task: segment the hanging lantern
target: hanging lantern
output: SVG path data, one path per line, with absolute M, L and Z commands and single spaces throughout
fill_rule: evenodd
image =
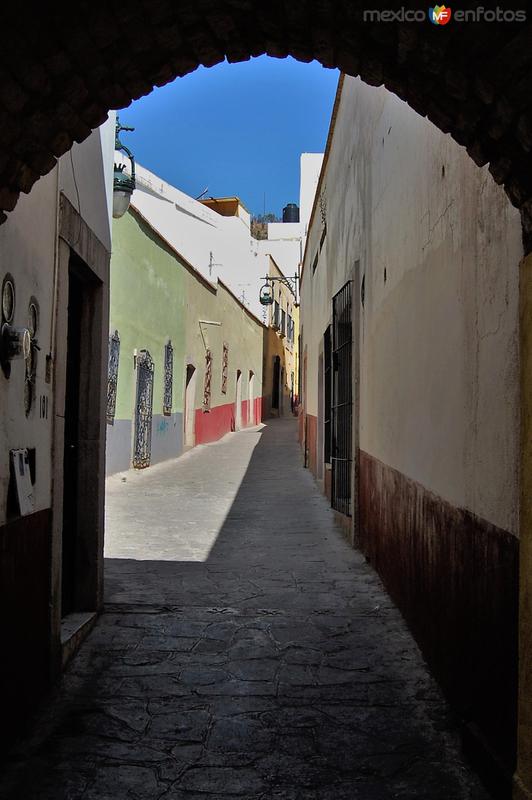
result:
M 273 287 L 267 282 L 260 288 L 259 299 L 260 303 L 265 306 L 273 304 L 274 300 L 273 293 Z
M 133 155 L 129 149 L 120 142 L 119 135 L 120 131 L 131 131 L 135 129 L 133 128 L 121 125 L 117 116 L 116 126 L 115 143 L 116 152 L 115 157 L 123 152 L 127 155 L 130 163 L 130 167 L 129 171 L 126 163 L 115 163 L 114 168 L 113 197 L 113 216 L 115 219 L 123 216 L 126 212 L 129 206 L 131 196 L 136 184 L 135 177 L 135 160 Z

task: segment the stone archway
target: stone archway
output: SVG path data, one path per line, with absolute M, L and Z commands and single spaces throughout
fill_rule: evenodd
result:
M 419 5 L 404 4 L 421 21 L 397 23 L 401 16 L 385 7 L 388 22 L 376 20 L 374 8 L 367 16 L 367 6 L 357 0 L 324 0 L 287 3 L 258 0 L 158 0 L 148 3 L 132 0 L 114 8 L 86 2 L 76 4 L 75 13 L 65 15 L 62 4 L 41 4 L 30 16 L 20 3 L 0 11 L 4 40 L 0 60 L 0 215 L 15 208 L 20 192 L 28 192 L 37 179 L 52 169 L 57 159 L 104 121 L 110 108 L 120 108 L 152 90 L 203 65 L 209 67 L 223 60 L 240 61 L 266 53 L 277 58 L 291 55 L 302 61 L 318 60 L 326 67 L 335 67 L 374 86 L 383 84 L 463 146 L 478 166 L 488 163 L 495 181 L 504 185 L 512 203 L 522 210 L 525 250 L 532 250 L 532 115 L 529 89 L 532 76 L 532 25 L 528 22 L 460 22 L 455 20 L 443 27 L 421 20 Z
M 374 86 L 383 85 L 464 146 L 477 166 L 488 164 L 494 180 L 504 186 L 512 203 L 522 211 L 525 252 L 532 252 L 532 23 L 452 23 L 442 28 L 429 23 L 364 20 L 364 4 L 358 0 L 190 0 L 131 0 L 117 7 L 81 1 L 67 16 L 63 4 L 47 3 L 28 11 L 22 4 L 5 4 L 0 13 L 3 42 L 0 54 L 0 223 L 15 207 L 21 192 L 29 192 L 40 176 L 47 174 L 74 142 L 81 142 L 104 121 L 110 108 L 119 108 L 201 65 L 212 66 L 226 58 L 237 62 L 265 53 L 277 57 L 293 56 L 302 61 L 318 60 L 326 67 L 335 67 Z M 520 759 L 521 797 L 530 796 L 525 787 L 532 786 L 532 720 L 529 685 L 530 595 L 532 591 L 532 537 L 523 535 L 521 548 L 522 592 L 522 630 Z M 532 262 L 528 259 L 522 266 L 522 301 L 523 493 L 521 523 L 523 534 L 532 530 L 529 487 L 532 483 L 532 326 L 530 322 Z

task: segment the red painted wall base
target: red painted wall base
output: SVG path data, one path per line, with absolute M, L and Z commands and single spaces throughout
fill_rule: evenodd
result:
M 214 407 L 208 413 L 196 408 L 195 417 L 195 445 L 216 441 L 227 433 L 235 430 L 236 406 L 234 402 Z M 253 399 L 252 408 L 253 412 L 250 416 L 250 400 L 244 400 L 241 404 L 241 421 L 242 428 L 249 427 L 259 424 L 262 418 L 262 397 Z

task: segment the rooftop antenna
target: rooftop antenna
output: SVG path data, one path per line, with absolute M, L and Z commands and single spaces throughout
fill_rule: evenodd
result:
M 208 191 L 209 187 L 208 186 L 194 199 L 196 200 L 200 200 Z
M 213 259 L 213 253 L 214 252 L 210 251 L 209 266 L 209 276 L 211 277 L 212 275 L 213 267 L 222 267 L 224 263 L 215 263 Z

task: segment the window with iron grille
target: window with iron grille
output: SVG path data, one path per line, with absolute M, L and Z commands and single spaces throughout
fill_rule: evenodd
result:
M 286 313 L 284 309 L 281 309 L 281 315 L 280 332 L 282 336 L 286 336 Z
M 352 325 L 351 317 L 352 295 L 352 285 L 350 280 L 333 298 L 332 355 L 331 453 L 332 473 L 332 484 L 331 501 L 333 508 L 351 517 L 352 423 Z
M 221 391 L 223 394 L 227 394 L 228 368 L 228 345 L 225 341 L 223 344 L 222 367 Z
M 151 449 L 152 427 L 154 372 L 154 363 L 148 350 L 141 350 L 137 357 L 137 383 L 135 413 L 133 460 L 133 466 L 139 469 L 149 467 L 151 460 Z
M 327 228 L 326 223 L 323 228 L 320 240 L 320 245 L 319 247 L 320 253 L 323 248 L 327 234 Z
M 274 300 L 273 317 L 273 321 L 272 323 L 273 327 L 279 329 L 280 323 L 280 307 L 278 302 Z
M 164 359 L 164 383 L 163 406 L 163 414 L 167 416 L 171 415 L 172 409 L 173 379 L 173 349 L 170 339 L 165 346 Z
M 113 425 L 115 416 L 116 405 L 117 385 L 119 361 L 120 343 L 119 333 L 116 329 L 114 334 L 110 336 L 109 341 L 108 379 L 107 390 L 107 405 L 106 418 L 108 424 Z
M 211 407 L 211 391 L 212 369 L 212 352 L 207 348 L 205 356 L 205 368 L 204 385 L 203 408 L 203 412 L 209 412 Z
M 331 451 L 331 401 L 332 379 L 332 360 L 331 329 L 329 325 L 324 334 L 324 429 L 324 463 L 330 463 Z
M 302 398 L 302 365 L 301 361 L 302 345 L 302 332 L 298 336 L 298 355 L 299 353 L 298 362 L 298 373 L 297 377 L 298 395 L 298 399 L 301 404 Z

